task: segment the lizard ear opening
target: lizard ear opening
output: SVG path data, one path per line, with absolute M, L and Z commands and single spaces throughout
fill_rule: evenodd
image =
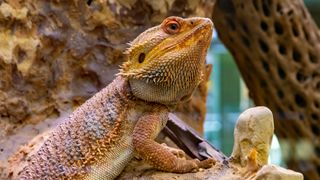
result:
M 139 57 L 138 58 L 138 62 L 141 63 L 145 60 L 145 53 L 140 53 Z

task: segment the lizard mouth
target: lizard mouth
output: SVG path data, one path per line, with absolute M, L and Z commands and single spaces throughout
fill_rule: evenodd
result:
M 155 50 L 149 58 L 151 59 L 159 57 L 168 52 L 173 51 L 178 47 L 188 47 L 192 45 L 190 44 L 195 44 L 195 42 L 200 42 L 203 44 L 202 47 L 204 49 L 208 48 L 209 45 L 211 41 L 212 30 L 213 28 L 213 24 L 211 20 L 207 18 L 201 18 L 194 20 L 197 21 L 201 21 L 196 23 L 198 24 L 190 31 L 188 31 L 184 33 L 179 34 L 169 41 L 163 42 L 165 43 L 160 46 L 162 48 L 153 49 Z
M 181 34 L 181 37 L 178 37 L 178 39 L 176 42 L 176 44 L 178 44 L 182 42 L 186 42 L 186 40 L 193 38 L 200 40 L 200 39 L 208 42 L 208 44 L 211 40 L 212 31 L 213 27 L 213 24 L 211 20 L 207 18 L 202 18 L 201 21 L 203 22 L 199 23 L 196 27 L 194 27 L 193 31 L 188 32 L 185 34 Z
M 198 25 L 193 28 L 193 30 L 186 33 L 181 34 L 176 37 L 177 40 L 173 44 L 172 46 L 175 46 L 179 44 L 185 44 L 186 41 L 193 38 L 193 40 L 200 40 L 207 41 L 208 43 L 211 41 L 211 37 L 213 26 L 213 24 L 211 20 L 207 18 L 200 18 L 202 19 L 198 21 L 201 21 Z

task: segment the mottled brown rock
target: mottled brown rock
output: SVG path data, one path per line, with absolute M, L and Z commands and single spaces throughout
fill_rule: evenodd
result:
M 218 0 L 213 15 L 215 24 L 221 39 L 231 52 L 249 89 L 250 94 L 256 105 L 264 105 L 271 109 L 275 117 L 275 131 L 284 148 L 283 155 L 289 168 L 299 171 L 304 173 L 305 177 L 309 179 L 320 179 L 320 163 L 319 159 L 320 139 L 320 129 L 319 125 L 320 115 L 320 32 L 306 8 L 301 0 L 253 0 L 249 1 L 241 0 L 236 1 L 228 0 Z

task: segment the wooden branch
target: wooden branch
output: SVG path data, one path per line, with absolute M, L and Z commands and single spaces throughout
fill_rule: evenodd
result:
M 207 141 L 200 136 L 194 129 L 189 126 L 175 115 L 171 113 L 169 116 L 169 121 L 168 121 L 166 126 L 163 131 L 165 135 L 167 135 L 176 145 L 187 153 L 190 157 L 195 158 L 202 160 L 209 158 L 213 158 L 218 161 L 225 164 L 226 165 L 228 164 L 227 157 L 219 150 L 212 145 Z

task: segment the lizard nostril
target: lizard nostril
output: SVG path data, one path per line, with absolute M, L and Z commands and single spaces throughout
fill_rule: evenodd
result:
M 144 61 L 145 57 L 145 53 L 141 53 L 139 56 L 138 61 L 140 63 L 142 63 Z

